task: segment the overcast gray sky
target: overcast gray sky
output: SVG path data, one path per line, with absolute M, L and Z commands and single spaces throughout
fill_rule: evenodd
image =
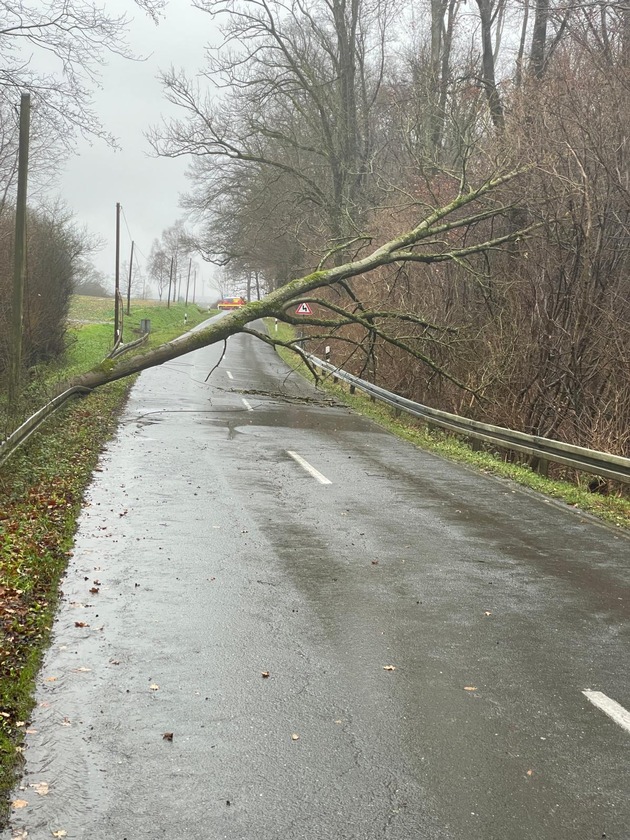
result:
M 106 241 L 105 247 L 94 256 L 94 264 L 110 278 L 114 277 L 115 243 L 115 205 L 121 202 L 131 237 L 123 220 L 121 229 L 121 259 L 128 259 L 132 237 L 135 242 L 140 262 L 144 263 L 143 255 L 148 256 L 153 239 L 183 215 L 178 204 L 180 194 L 188 189 L 185 174 L 187 163 L 182 159 L 173 160 L 153 157 L 142 132 L 169 111 L 156 76 L 160 68 L 167 69 L 172 63 L 194 74 L 203 64 L 204 46 L 215 37 L 209 15 L 193 8 L 187 0 L 170 0 L 164 20 L 157 26 L 128 0 L 107 0 L 107 10 L 128 11 L 134 18 L 129 35 L 129 42 L 136 53 L 150 56 L 145 62 L 132 62 L 112 55 L 102 74 L 103 89 L 95 92 L 95 108 L 105 127 L 119 139 L 120 150 L 109 149 L 103 142 L 80 141 L 77 154 L 71 157 L 60 179 L 58 191 L 79 222 Z M 206 296 L 213 297 L 210 287 L 215 268 L 199 260 Z

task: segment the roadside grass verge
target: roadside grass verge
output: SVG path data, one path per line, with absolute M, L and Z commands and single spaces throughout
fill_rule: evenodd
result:
M 13 406 L 10 414 L 6 402 L 6 388 L 0 388 L 0 430 L 5 436 L 58 392 L 60 384 L 72 377 L 88 370 L 103 360 L 113 348 L 113 305 L 110 299 L 90 298 L 86 296 L 72 296 L 71 310 L 80 315 L 93 314 L 98 311 L 105 315 L 111 311 L 112 323 L 70 323 L 66 333 L 66 355 L 62 360 L 39 364 L 31 368 L 27 373 L 18 404 Z M 154 302 L 141 301 L 132 303 L 131 315 L 123 318 L 123 342 L 128 343 L 141 336 L 140 325 L 142 319 L 151 320 L 151 330 L 148 341 L 139 348 L 137 353 L 169 341 L 214 314 L 204 308 L 179 304 L 157 306 Z M 186 313 L 188 323 L 183 322 Z
M 389 431 L 421 448 L 484 473 L 506 478 L 556 500 L 595 516 L 616 527 L 630 530 L 630 499 L 621 495 L 611 494 L 606 496 L 589 492 L 587 488 L 571 482 L 545 477 L 535 472 L 526 464 L 506 461 L 498 454 L 489 451 L 475 450 L 464 440 L 441 430 L 429 427 L 423 422 L 403 413 L 397 417 L 393 409 L 382 403 L 372 402 L 368 396 L 358 393 L 352 394 L 340 384 L 334 384 L 329 376 L 320 381 L 319 386 L 361 414 L 370 418 Z M 277 348 L 277 352 L 289 366 L 309 380 L 314 381 L 313 376 L 298 354 L 285 348 Z M 275 333 L 273 322 L 268 322 L 269 333 L 284 341 L 291 341 L 295 335 L 292 327 L 279 323 Z
M 0 470 L 0 828 L 6 823 L 9 795 L 14 785 L 22 747 L 23 736 L 32 707 L 34 682 L 47 644 L 58 600 L 59 586 L 70 553 L 83 496 L 104 445 L 114 432 L 133 379 L 129 378 L 102 387 L 86 397 L 68 404 L 53 416 L 18 449 Z M 69 345 L 65 363 L 50 366 L 39 374 L 43 383 L 38 393 L 50 388 L 52 382 L 65 379 L 97 364 L 111 347 L 111 330 L 109 326 L 89 324 L 72 331 L 76 337 Z M 157 344 L 175 337 L 212 314 L 188 307 L 188 325 L 183 324 L 183 308 L 173 306 L 168 317 L 154 318 L 152 309 L 152 343 Z
M 2 499 L 0 514 L 0 788 L 5 802 L 14 782 L 16 762 L 20 754 L 22 736 L 32 705 L 33 684 L 48 640 L 58 598 L 59 581 L 66 565 L 84 492 L 98 459 L 103 443 L 115 430 L 118 415 L 131 383 L 123 381 L 105 387 L 77 403 L 73 403 L 50 419 L 44 428 L 34 434 L 0 470 L 0 495 Z
M 143 301 L 133 305 L 130 315 L 123 315 L 123 343 L 128 343 L 142 336 L 140 327 L 142 320 L 151 320 L 151 330 L 148 341 L 141 348 L 148 349 L 169 341 L 205 320 L 213 314 L 204 309 L 195 305 L 173 304 L 168 308 L 164 305 L 159 306 Z M 71 325 L 67 332 L 67 345 L 66 358 L 62 366 L 55 371 L 56 380 L 64 379 L 85 371 L 102 360 L 113 349 L 113 306 L 111 306 L 111 323 L 87 323 Z M 82 301 L 80 309 L 74 311 L 84 312 L 86 304 Z M 183 322 L 187 314 L 187 324 Z M 48 372 L 44 368 L 44 377 Z

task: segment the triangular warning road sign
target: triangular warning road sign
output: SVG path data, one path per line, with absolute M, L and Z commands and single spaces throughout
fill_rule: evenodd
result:
M 303 302 L 295 310 L 296 314 L 300 314 L 309 315 L 313 313 L 308 303 Z

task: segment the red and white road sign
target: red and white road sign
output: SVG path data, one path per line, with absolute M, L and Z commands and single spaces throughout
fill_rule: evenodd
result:
M 303 302 L 296 308 L 295 312 L 296 314 L 309 315 L 313 313 L 308 303 Z

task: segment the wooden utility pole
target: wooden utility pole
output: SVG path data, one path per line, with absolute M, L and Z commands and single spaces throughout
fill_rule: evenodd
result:
M 22 364 L 23 303 L 26 268 L 26 217 L 28 164 L 30 121 L 30 94 L 21 94 L 20 111 L 18 165 L 18 181 L 16 207 L 14 256 L 14 277 L 12 303 L 11 336 L 11 356 L 9 374 L 8 396 L 10 410 L 15 406 L 19 394 Z
M 134 242 L 132 241 L 131 247 L 131 251 L 129 269 L 128 283 L 127 292 L 127 315 L 131 314 L 130 313 L 130 300 L 132 280 L 132 273 L 134 250 Z
M 193 298 L 192 300 L 193 304 L 195 303 L 196 293 L 197 270 L 196 268 L 194 272 L 193 287 Z
M 119 269 L 120 253 L 120 212 L 121 208 L 120 203 L 116 203 L 116 234 L 115 257 L 115 305 L 114 328 L 114 345 L 116 345 L 120 339 L 119 330 L 119 308 L 120 286 L 120 273 Z

